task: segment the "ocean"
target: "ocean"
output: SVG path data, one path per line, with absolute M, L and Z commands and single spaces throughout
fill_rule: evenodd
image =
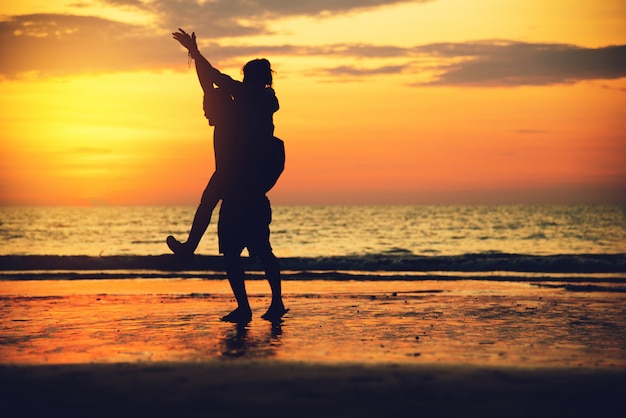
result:
M 337 257 L 379 255 L 456 256 L 467 254 L 501 253 L 543 256 L 565 254 L 626 254 L 626 206 L 523 206 L 273 206 L 272 243 L 277 257 Z M 0 255 L 81 255 L 94 256 L 135 255 L 139 256 L 169 254 L 164 238 L 170 234 L 185 240 L 193 218 L 195 207 L 37 207 L 29 208 L 5 207 L 0 209 Z M 196 253 L 210 255 L 218 253 L 216 223 L 217 209 L 211 223 Z
M 498 206 L 274 206 L 271 241 L 284 269 L 292 272 L 317 271 L 349 273 L 354 277 L 360 272 L 374 272 L 379 279 L 386 272 L 438 272 L 488 272 L 491 278 L 496 272 L 557 273 L 595 275 L 616 273 L 622 282 L 626 277 L 626 206 Z M 25 208 L 5 207 L 0 210 L 0 264 L 0 270 L 77 270 L 92 269 L 115 270 L 168 270 L 172 267 L 161 259 L 171 256 L 164 239 L 170 234 L 186 240 L 196 207 L 43 207 Z M 220 271 L 224 268 L 218 262 L 217 211 L 196 253 L 196 263 L 187 269 Z M 91 260 L 83 263 L 77 256 Z

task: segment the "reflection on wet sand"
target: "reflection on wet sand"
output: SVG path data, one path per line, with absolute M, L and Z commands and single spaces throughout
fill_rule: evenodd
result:
M 267 325 L 268 330 L 266 334 L 258 336 L 250 333 L 250 324 L 233 324 L 233 328 L 229 330 L 225 330 L 224 334 L 221 338 L 222 347 L 221 351 L 221 355 L 228 358 L 238 358 L 242 357 L 249 358 L 267 358 L 274 357 L 277 351 L 280 347 L 280 338 L 282 334 L 282 320 L 275 322 L 268 322 Z

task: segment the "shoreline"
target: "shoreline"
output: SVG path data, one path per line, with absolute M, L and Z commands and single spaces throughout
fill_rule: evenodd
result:
M 399 281 L 413 282 L 464 281 L 506 282 L 529 283 L 539 286 L 550 286 L 563 287 L 573 291 L 581 290 L 595 291 L 626 292 L 626 286 L 618 286 L 626 283 L 626 274 L 618 273 L 574 273 L 570 274 L 564 273 L 511 274 L 510 272 L 484 272 L 478 273 L 448 272 L 388 274 L 359 272 L 299 271 L 298 272 L 282 271 L 281 275 L 283 281 L 323 281 L 346 282 L 350 281 L 373 282 L 380 281 L 384 282 Z M 0 272 L 0 282 L 13 283 L 23 281 L 75 281 L 124 280 L 191 280 L 220 281 L 226 279 L 226 274 L 222 272 L 210 272 L 170 273 L 158 271 L 131 272 L 121 271 L 96 272 L 80 271 L 50 271 L 46 272 L 16 271 Z M 246 281 L 254 281 L 265 280 L 264 272 L 246 272 Z
M 573 254 L 533 255 L 498 253 L 482 253 L 450 256 L 421 256 L 409 254 L 398 255 L 378 254 L 322 257 L 280 257 L 281 268 L 286 271 L 325 271 L 342 272 L 351 271 L 374 272 L 383 271 L 400 273 L 405 272 L 491 272 L 495 271 L 537 273 L 626 273 L 626 254 Z M 224 271 L 223 258 L 217 255 L 197 255 L 189 260 L 182 260 L 171 254 L 141 256 L 129 255 L 97 256 L 79 255 L 71 256 L 49 255 L 0 255 L 0 271 L 36 271 L 147 270 L 155 270 L 172 273 L 190 271 Z M 244 257 L 246 268 L 251 271 L 261 271 L 261 265 L 253 259 Z

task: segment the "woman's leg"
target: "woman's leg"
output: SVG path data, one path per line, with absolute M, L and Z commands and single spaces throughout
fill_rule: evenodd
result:
M 201 239 L 210 223 L 213 211 L 220 199 L 220 195 L 216 173 L 214 173 L 206 187 L 202 195 L 201 201 L 195 213 L 190 232 L 187 241 L 182 243 L 177 240 L 172 236 L 168 236 L 167 241 L 168 246 L 175 254 L 191 256 L 197 248 Z
M 210 188 L 211 183 L 209 183 L 194 216 L 191 229 L 187 240 L 185 244 L 188 252 L 190 253 L 194 253 L 202 237 L 206 231 L 210 223 L 213 211 L 215 208 L 219 200 L 218 193 Z

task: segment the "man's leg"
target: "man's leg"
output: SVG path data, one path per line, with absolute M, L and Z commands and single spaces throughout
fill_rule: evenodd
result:
M 277 258 L 270 249 L 257 254 L 264 267 L 265 273 L 271 289 L 272 298 L 270 306 L 267 311 L 261 318 L 272 321 L 278 321 L 284 314 L 288 312 L 288 309 L 285 309 L 282 297 L 282 282 L 279 263 Z
M 246 323 L 250 321 L 252 317 L 252 313 L 249 303 L 245 286 L 245 275 L 241 258 L 240 253 L 236 253 L 225 253 L 224 256 L 227 274 L 230 285 L 238 305 L 236 309 L 229 314 L 223 317 L 221 321 L 240 323 Z
M 254 256 L 258 257 L 263 266 L 271 289 L 272 297 L 270 306 L 262 318 L 273 322 L 279 321 L 288 310 L 286 310 L 282 298 L 282 281 L 279 262 L 272 249 L 270 241 L 270 226 L 272 218 L 270 202 L 265 195 L 262 198 L 257 200 L 254 214 L 255 216 L 251 227 L 250 240 L 248 248 Z

